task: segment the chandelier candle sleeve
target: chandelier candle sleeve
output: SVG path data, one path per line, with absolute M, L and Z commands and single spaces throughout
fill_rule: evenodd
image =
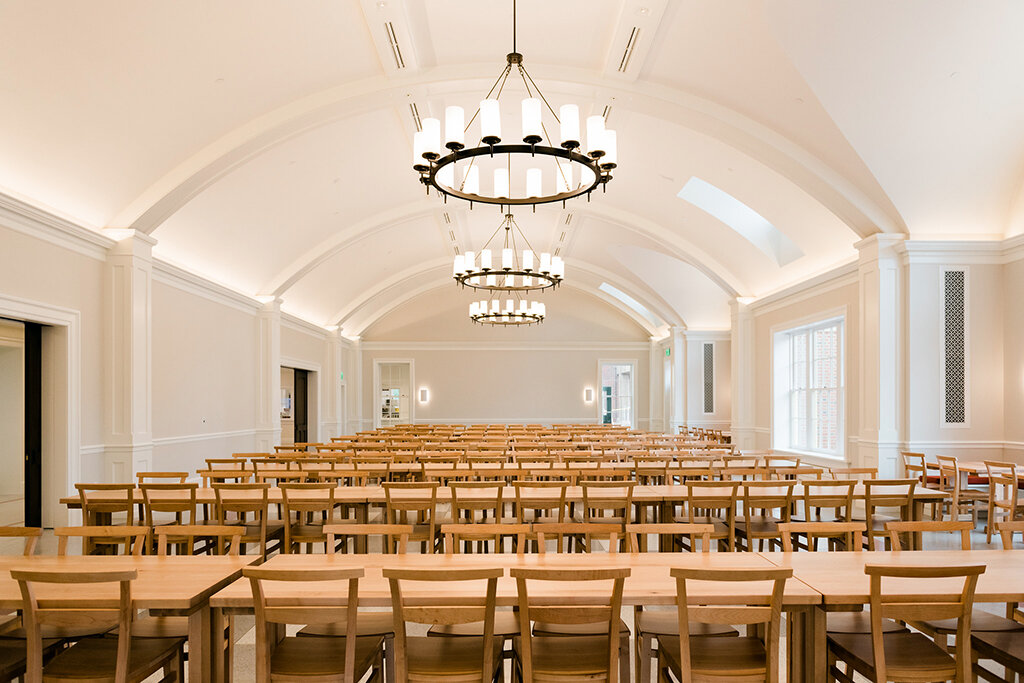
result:
M 610 129 L 606 129 L 603 134 L 604 140 L 604 155 L 600 161 L 601 168 L 610 170 L 617 166 L 617 135 L 615 131 Z
M 462 107 L 456 106 L 448 106 L 445 110 L 445 146 L 450 149 L 461 149 L 465 146 L 464 131 L 465 126 L 464 119 L 464 111 Z
M 579 110 L 576 104 L 564 104 L 559 108 L 561 147 L 571 149 L 580 146 Z
M 425 160 L 426 144 L 426 135 L 425 131 L 417 131 L 414 135 L 414 150 L 413 169 L 420 171 L 424 171 L 429 170 L 429 163 Z
M 603 116 L 595 115 L 587 118 L 587 153 L 593 157 L 601 157 L 604 153 L 604 140 L 605 122 Z
M 453 275 L 457 277 L 458 276 L 465 272 L 464 255 L 456 255 L 454 263 L 454 268 Z
M 551 257 L 550 253 L 545 252 L 541 254 L 540 261 L 540 272 L 545 274 L 551 272 Z
M 541 121 L 541 101 L 536 98 L 527 98 L 522 101 L 522 127 L 523 141 L 528 144 L 534 144 L 538 143 L 543 139 Z
M 480 254 L 480 266 L 482 270 L 490 270 L 492 266 L 491 251 L 490 249 L 483 249 Z
M 530 250 L 524 250 L 523 255 L 523 262 L 522 264 L 523 270 L 529 272 L 533 270 L 534 262 L 534 253 Z
M 440 157 L 441 147 L 441 135 L 440 120 L 436 118 L 424 118 L 421 123 L 425 136 L 425 143 L 426 147 L 423 156 L 428 159 L 432 160 Z
M 502 270 L 512 270 L 514 263 L 513 250 L 509 248 L 502 249 Z
M 486 144 L 491 145 L 501 142 L 500 121 L 500 106 L 498 100 L 489 98 L 481 101 L 480 106 L 481 134 L 481 141 Z

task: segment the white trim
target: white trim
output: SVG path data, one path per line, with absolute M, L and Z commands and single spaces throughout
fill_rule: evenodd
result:
M 1004 241 L 959 240 L 953 241 L 921 240 L 908 240 L 896 246 L 896 251 L 902 255 L 902 264 L 907 265 L 932 264 L 950 266 L 955 269 L 962 265 L 998 265 L 1005 262 L 1008 250 Z
M 396 364 L 405 363 L 409 365 L 409 414 L 408 423 L 416 424 L 415 411 L 416 402 L 415 360 L 411 358 L 373 358 L 373 387 L 372 408 L 373 412 L 371 423 L 375 429 L 381 428 L 381 406 L 380 401 L 381 393 L 380 364 Z M 435 418 L 430 421 L 442 421 Z M 368 421 L 364 419 L 364 423 Z
M 639 403 L 637 393 L 639 387 L 638 364 L 637 359 L 616 359 L 598 359 L 597 366 L 597 375 L 595 387 L 602 390 L 594 392 L 597 394 L 595 402 L 597 410 L 595 418 L 598 424 L 602 424 L 604 395 L 603 390 L 603 365 L 630 365 L 632 369 L 631 374 L 632 387 L 630 396 L 631 404 L 630 414 L 631 420 L 630 428 L 637 429 L 639 420 L 638 409 Z
M 938 337 L 939 353 L 938 352 L 940 388 L 939 399 L 939 425 L 944 428 L 965 429 L 971 427 L 970 381 L 971 377 L 970 366 L 971 362 L 970 347 L 970 266 L 949 266 L 939 268 L 939 276 L 938 280 L 940 309 Z M 946 275 L 950 272 L 962 272 L 964 276 L 963 305 L 964 372 L 963 392 L 964 396 L 964 421 L 960 423 L 947 422 L 945 404 L 946 386 L 946 362 L 945 350 L 946 328 Z
M 444 341 L 410 342 L 368 341 L 361 344 L 363 351 L 474 351 L 478 350 L 497 351 L 627 351 L 648 352 L 650 341 L 636 342 L 553 341 L 545 342 L 494 342 L 484 341 L 474 342 Z
M 106 449 L 106 444 L 95 444 L 93 445 L 81 446 L 79 449 L 80 456 L 103 455 Z
M 301 333 L 311 334 L 325 341 L 333 334 L 324 327 L 305 320 L 282 310 L 281 315 L 281 322 L 282 326 Z
M 683 331 L 683 335 L 688 341 L 699 342 L 710 342 L 731 341 L 732 330 L 690 330 L 688 329 Z
M 153 258 L 153 267 L 152 272 L 154 281 L 165 284 L 215 303 L 221 304 L 243 312 L 255 315 L 262 309 L 262 304 L 255 299 L 218 283 L 214 282 L 192 272 L 158 258 Z
M 222 439 L 252 436 L 256 435 L 257 429 L 249 429 L 206 433 L 200 434 L 182 435 L 170 437 L 161 437 L 152 439 L 152 444 L 154 447 L 198 442 Z M 108 447 L 101 445 L 89 447 L 103 449 Z
M 1024 442 L 1015 442 L 990 440 L 961 441 L 957 440 L 946 440 L 942 441 L 909 441 L 898 444 L 901 450 L 912 451 L 933 451 L 945 449 L 1013 449 L 1024 448 Z
M 844 264 L 827 272 L 758 299 L 748 305 L 749 310 L 756 316 L 772 312 L 821 295 L 843 287 L 854 285 L 858 282 L 859 274 L 859 262 L 855 259 L 852 263 Z
M 1021 234 L 1007 239 L 1003 241 L 1004 249 L 1002 262 L 1006 264 L 1022 260 L 1024 260 L 1024 234 Z
M 0 192 L 0 225 L 29 236 L 75 252 L 100 261 L 106 261 L 108 251 L 116 242 L 95 230 L 85 228 L 71 221 L 39 208 L 33 206 L 21 200 Z

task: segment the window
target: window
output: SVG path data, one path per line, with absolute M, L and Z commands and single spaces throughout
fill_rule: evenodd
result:
M 843 318 L 833 318 L 813 324 L 776 333 L 774 339 L 774 420 L 773 439 L 775 448 L 838 456 L 842 455 L 844 403 L 843 358 Z
M 601 362 L 601 423 L 635 427 L 633 405 L 635 368 L 633 363 L 619 362 Z

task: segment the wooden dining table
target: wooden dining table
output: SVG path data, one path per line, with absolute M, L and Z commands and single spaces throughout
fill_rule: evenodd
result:
M 215 669 L 223 670 L 223 622 L 218 619 L 219 634 L 214 634 L 209 601 L 211 596 L 240 578 L 243 567 L 257 560 L 257 556 L 0 556 L 0 610 L 13 611 L 22 609 L 23 602 L 18 583 L 11 577 L 10 569 L 88 571 L 117 571 L 133 569 L 139 573 L 132 584 L 133 606 L 164 616 L 187 616 L 189 625 L 187 674 L 189 681 L 204 682 L 222 677 Z M 41 599 L 73 598 L 81 602 L 82 606 L 116 607 L 119 595 L 117 585 L 97 585 L 84 589 L 78 584 L 41 584 L 36 587 L 36 595 Z
M 570 568 L 629 567 L 632 573 L 624 583 L 623 606 L 666 606 L 676 604 L 676 583 L 669 573 L 669 568 L 770 568 L 776 564 L 755 553 L 680 553 L 498 554 L 418 555 L 345 554 L 323 555 L 277 555 L 266 562 L 263 567 L 283 569 L 336 567 L 361 567 L 366 572 L 359 585 L 359 603 L 366 608 L 391 606 L 390 589 L 380 570 L 384 567 L 430 569 L 477 567 L 503 567 L 507 574 L 497 583 L 497 606 L 517 605 L 517 586 L 506 570 L 516 567 Z M 691 601 L 706 599 L 718 604 L 738 604 L 771 594 L 771 581 L 736 584 L 694 582 L 687 587 Z M 531 589 L 531 598 L 558 597 L 560 604 L 585 604 L 607 599 L 611 589 L 605 582 L 550 583 L 541 582 Z M 240 579 L 211 597 L 213 633 L 223 633 L 216 627 L 229 614 L 252 614 L 253 600 L 250 583 Z M 485 593 L 484 581 L 437 584 L 411 584 L 402 587 L 405 596 L 429 604 L 432 600 L 477 599 Z M 290 582 L 286 584 L 267 584 L 267 597 L 319 598 L 330 595 L 332 604 L 345 604 L 346 582 L 301 583 Z M 782 606 L 791 617 L 810 612 L 822 601 L 818 593 L 797 579 L 786 583 Z M 805 652 L 798 645 L 789 658 L 790 680 L 804 680 Z M 805 635 L 798 633 L 789 637 L 801 644 Z M 796 619 L 792 623 L 805 624 L 808 620 Z

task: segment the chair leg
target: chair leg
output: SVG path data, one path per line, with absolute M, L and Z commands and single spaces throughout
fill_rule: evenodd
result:
M 651 665 L 653 654 L 653 636 L 638 633 L 636 640 L 635 665 L 635 670 L 638 683 L 651 683 Z

